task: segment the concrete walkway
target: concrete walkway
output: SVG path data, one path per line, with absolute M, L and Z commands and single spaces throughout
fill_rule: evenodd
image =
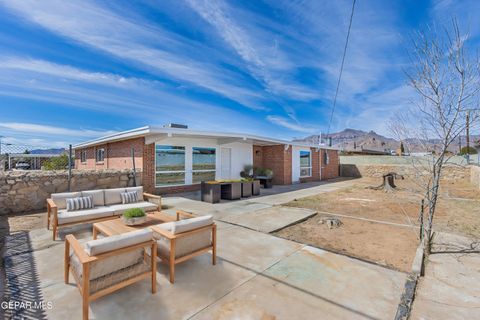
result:
M 410 319 L 431 320 L 480 319 L 480 241 L 450 234 L 438 233 L 434 239 L 435 243 L 432 252 L 426 265 L 425 276 L 419 282 Z

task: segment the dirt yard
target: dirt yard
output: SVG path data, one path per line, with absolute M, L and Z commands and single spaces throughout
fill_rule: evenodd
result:
M 419 240 L 419 215 L 421 196 L 420 188 L 414 182 L 407 179 L 397 181 L 398 190 L 392 193 L 368 189 L 365 187 L 379 185 L 381 180 L 372 178 L 362 178 L 352 187 L 337 191 L 295 200 L 286 205 L 317 210 L 318 214 L 308 220 L 277 232 L 278 236 L 298 241 L 363 259 L 403 271 L 410 271 L 411 265 Z M 443 196 L 439 200 L 434 223 L 436 230 L 465 235 L 476 238 L 480 238 L 480 194 L 467 182 L 449 182 L 444 183 L 441 191 Z M 325 224 L 321 224 L 322 219 L 331 216 L 341 219 L 342 225 L 337 228 L 330 228 Z

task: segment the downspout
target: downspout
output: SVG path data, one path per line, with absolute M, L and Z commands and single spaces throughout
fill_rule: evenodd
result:
M 322 149 L 319 149 L 319 167 L 320 165 L 319 172 L 319 180 L 322 181 Z

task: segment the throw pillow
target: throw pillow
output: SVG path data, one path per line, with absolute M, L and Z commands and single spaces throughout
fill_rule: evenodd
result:
M 93 202 L 93 197 L 91 196 L 88 196 L 84 197 L 66 198 L 66 207 L 67 211 L 73 211 L 86 209 L 90 209 L 94 207 Z
M 124 204 L 134 203 L 138 202 L 138 193 L 135 191 L 130 191 L 132 192 L 127 192 L 121 193 L 121 197 L 123 205 Z

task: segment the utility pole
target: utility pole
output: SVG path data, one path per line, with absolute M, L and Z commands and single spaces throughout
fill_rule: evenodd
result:
M 470 110 L 467 110 L 466 119 L 466 144 L 467 154 L 466 156 L 467 164 L 469 164 L 470 159 L 469 150 L 470 152 L 469 146 L 470 148 L 469 129 L 469 124 L 470 114 Z

